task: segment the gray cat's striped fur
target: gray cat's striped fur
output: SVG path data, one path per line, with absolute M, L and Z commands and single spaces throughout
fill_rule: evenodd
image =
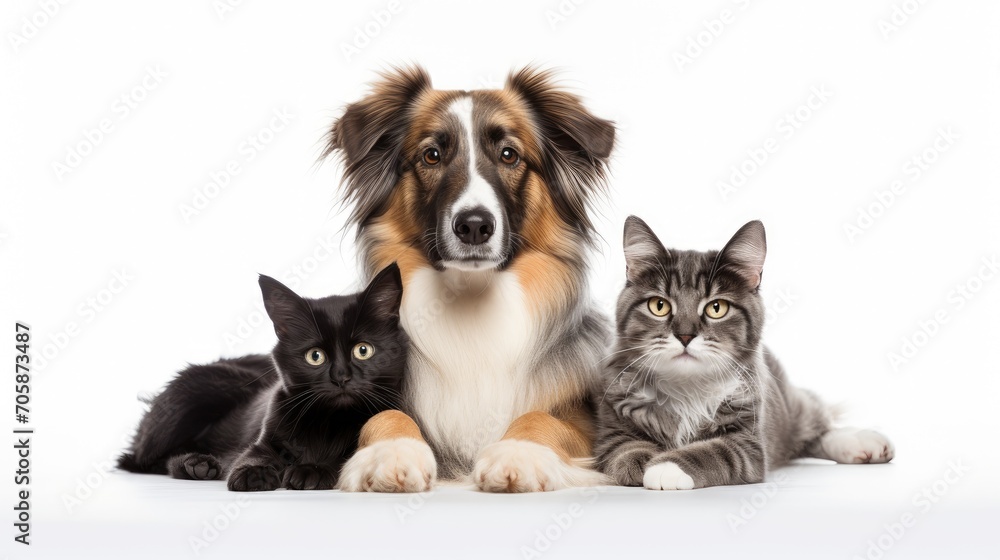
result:
M 761 482 L 769 469 L 799 457 L 819 457 L 846 463 L 878 463 L 892 460 L 893 445 L 878 432 L 846 428 L 834 429 L 831 410 L 812 393 L 790 385 L 778 361 L 760 342 L 765 313 L 759 289 L 766 247 L 764 228 L 758 220 L 742 227 L 722 251 L 703 252 L 667 250 L 643 220 L 633 216 L 626 220 L 624 242 L 628 278 L 617 305 L 617 344 L 607 364 L 603 395 L 599 396 L 599 432 L 595 451 L 600 468 L 618 484 L 666 490 Z

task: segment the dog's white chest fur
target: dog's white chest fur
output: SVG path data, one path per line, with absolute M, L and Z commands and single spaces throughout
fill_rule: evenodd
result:
M 401 322 L 411 339 L 407 387 L 411 410 L 425 431 L 426 438 L 443 451 L 468 460 L 475 459 L 483 447 L 498 440 L 514 418 L 529 411 L 527 374 L 536 330 L 517 277 L 509 272 L 471 274 L 458 271 L 442 271 L 426 268 L 415 271 L 405 287 L 401 311 Z

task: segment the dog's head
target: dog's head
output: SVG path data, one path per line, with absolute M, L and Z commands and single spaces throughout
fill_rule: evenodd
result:
M 439 269 L 488 270 L 506 267 L 524 246 L 552 251 L 550 237 L 559 237 L 563 245 L 589 241 L 594 233 L 588 209 L 593 195 L 601 188 L 616 133 L 612 122 L 592 116 L 575 96 L 553 86 L 551 73 L 528 68 L 510 74 L 503 90 L 435 91 L 425 70 L 407 67 L 384 75 L 367 97 L 349 105 L 330 133 L 327 153 L 338 152 L 345 165 L 345 201 L 353 207 L 349 219 L 363 234 L 367 228 L 391 227 L 381 223 L 391 219 L 392 239 L 376 240 L 419 247 L 428 262 Z

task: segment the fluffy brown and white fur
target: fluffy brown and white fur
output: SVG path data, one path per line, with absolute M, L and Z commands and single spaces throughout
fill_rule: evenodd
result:
M 412 339 L 403 410 L 383 413 L 369 421 L 358 452 L 343 469 L 340 488 L 353 491 L 422 491 L 436 478 L 463 480 L 469 475 L 481 490 L 504 492 L 542 491 L 602 482 L 602 476 L 583 466 L 592 451 L 594 405 L 587 398 L 599 382 L 599 363 L 608 343 L 609 325 L 592 304 L 587 289 L 587 258 L 595 233 L 589 214 L 592 199 L 603 187 L 607 161 L 614 145 L 615 125 L 588 112 L 577 97 L 554 86 L 550 73 L 529 68 L 511 73 L 501 90 L 449 91 L 433 89 L 427 73 L 419 68 L 403 68 L 384 74 L 368 96 L 349 105 L 330 133 L 328 152 L 339 155 L 345 167 L 344 194 L 357 235 L 364 268 L 369 276 L 389 263 L 398 261 L 403 280 L 402 324 Z

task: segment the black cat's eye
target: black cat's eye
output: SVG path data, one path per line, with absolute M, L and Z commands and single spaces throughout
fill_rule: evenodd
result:
M 664 298 L 656 297 L 648 299 L 647 307 L 652 314 L 657 317 L 664 317 L 670 313 L 670 304 Z
M 501 150 L 500 155 L 500 161 L 505 164 L 510 165 L 516 165 L 519 161 L 519 157 L 516 151 L 508 147 L 506 147 Z
M 323 364 L 326 360 L 326 354 L 322 349 L 318 348 L 311 348 L 306 352 L 305 357 L 306 362 L 310 365 L 314 366 L 318 366 Z
M 720 299 L 709 302 L 706 306 L 704 312 L 707 317 L 714 319 L 719 319 L 725 316 L 729 310 L 729 303 L 725 300 Z
M 374 346 L 366 342 L 362 342 L 355 345 L 352 352 L 354 357 L 360 360 L 369 360 L 374 354 Z
M 441 160 L 441 155 L 439 150 L 435 148 L 430 148 L 425 150 L 423 154 L 423 160 L 425 164 L 432 166 L 438 164 Z

